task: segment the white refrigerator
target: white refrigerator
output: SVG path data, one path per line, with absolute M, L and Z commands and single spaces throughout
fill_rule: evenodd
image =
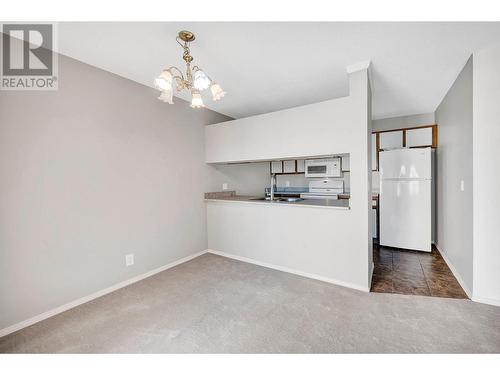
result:
M 380 180 L 380 245 L 431 252 L 433 232 L 434 195 L 433 176 L 433 152 L 431 148 L 417 148 L 413 149 L 399 149 L 379 152 Z

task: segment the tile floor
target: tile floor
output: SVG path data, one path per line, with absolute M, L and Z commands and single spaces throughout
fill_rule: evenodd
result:
M 403 250 L 385 247 L 374 244 L 373 256 L 374 268 L 371 291 L 381 293 L 390 293 L 455 298 L 467 298 L 467 296 L 438 251 L 434 247 L 431 253 Z

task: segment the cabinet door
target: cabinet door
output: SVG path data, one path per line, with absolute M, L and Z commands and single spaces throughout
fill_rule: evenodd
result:
M 295 173 L 296 171 L 296 161 L 294 160 L 287 160 L 283 161 L 283 172 L 286 173 Z
M 432 131 L 432 127 L 425 127 L 427 128 L 410 129 L 406 131 L 406 146 L 409 147 L 428 146 L 432 146 L 433 142 Z
M 403 147 L 403 131 L 394 131 L 392 132 L 385 132 L 379 133 L 380 141 L 380 149 L 384 149 L 399 148 Z
M 342 159 L 341 164 L 341 168 L 342 172 L 349 172 L 350 170 L 350 159 L 349 155 L 345 155 L 341 157 Z
M 283 173 L 283 165 L 282 161 L 272 161 L 271 164 L 271 173 Z
M 377 211 L 376 209 L 372 209 L 372 236 L 373 238 L 377 238 Z
M 300 173 L 304 173 L 305 171 L 305 160 L 303 159 L 299 159 L 301 160 L 297 160 L 297 172 Z
M 377 134 L 372 134 L 371 137 L 371 157 L 372 159 L 371 163 L 372 167 L 372 171 L 374 171 L 378 169 L 377 158 L 378 155 L 377 150 Z

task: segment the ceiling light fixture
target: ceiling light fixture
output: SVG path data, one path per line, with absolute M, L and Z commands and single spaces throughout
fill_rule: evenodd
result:
M 173 105 L 173 94 L 174 84 L 177 91 L 179 92 L 185 89 L 190 91 L 192 96 L 191 107 L 196 108 L 204 107 L 203 100 L 200 92 L 210 87 L 212 97 L 214 101 L 219 100 L 227 94 L 223 90 L 220 85 L 215 82 L 201 69 L 197 66 L 190 67 L 193 58 L 190 54 L 189 44 L 195 40 L 195 35 L 189 31 L 180 31 L 176 39 L 183 49 L 183 58 L 186 63 L 186 71 L 184 76 L 181 70 L 173 66 L 163 70 L 160 75 L 154 82 L 156 88 L 162 92 L 158 99 Z

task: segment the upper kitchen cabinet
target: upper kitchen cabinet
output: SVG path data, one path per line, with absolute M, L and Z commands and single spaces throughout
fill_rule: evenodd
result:
M 283 162 L 281 161 L 273 161 L 270 163 L 271 173 L 275 174 L 279 174 L 283 173 Z
M 402 148 L 403 146 L 404 133 L 402 129 L 397 131 L 388 131 L 379 133 L 379 140 L 380 144 L 379 145 L 381 150 L 387 149 Z
M 305 171 L 305 161 L 304 159 L 300 159 L 296 161 L 297 163 L 297 172 L 300 173 L 304 173 Z
M 296 161 L 294 160 L 287 160 L 283 161 L 283 173 L 296 173 Z
M 282 161 L 270 161 L 270 174 L 295 174 L 304 173 L 305 169 L 304 165 L 305 165 L 304 160 L 286 160 Z
M 424 127 L 411 129 L 406 130 L 406 147 L 427 147 L 431 146 L 433 147 L 437 147 L 437 126 L 432 126 L 428 127 Z

